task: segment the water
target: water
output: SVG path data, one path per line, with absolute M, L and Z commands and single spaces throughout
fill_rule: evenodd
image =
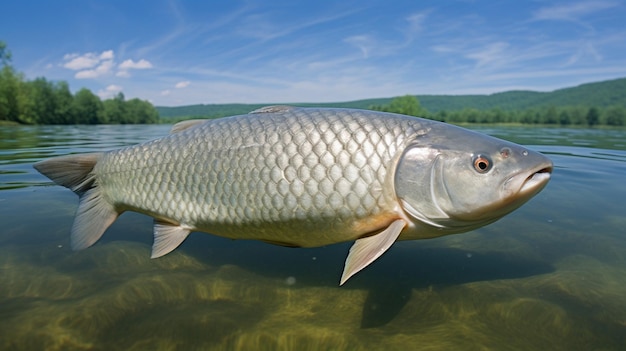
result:
M 78 198 L 67 189 L 54 185 L 31 168 L 33 162 L 50 156 L 111 149 L 166 135 L 169 126 L 65 126 L 57 127 L 0 127 L 0 342 L 0 349 L 41 350 L 213 350 L 318 350 L 322 349 L 383 350 L 625 350 L 626 338 L 626 130 L 547 129 L 500 127 L 477 127 L 483 132 L 524 144 L 549 156 L 556 163 L 552 181 L 538 196 L 504 219 L 474 232 L 435 239 L 396 243 L 384 256 L 339 288 L 338 282 L 350 243 L 314 249 L 290 249 L 252 241 L 234 241 L 194 232 L 179 249 L 161 259 L 149 260 L 152 230 L 151 218 L 136 214 L 125 213 L 94 247 L 76 253 L 69 250 L 69 231 Z

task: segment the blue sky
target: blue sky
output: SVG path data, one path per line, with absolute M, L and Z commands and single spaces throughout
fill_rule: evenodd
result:
M 484 94 L 516 89 L 547 91 L 594 81 L 626 77 L 626 2 L 613 0 L 533 1 L 471 1 L 393 1 L 389 0 L 331 1 L 189 1 L 175 0 L 91 1 L 87 0 L 43 1 L 26 1 L 3 2 L 0 36 L 13 54 L 13 65 L 30 79 L 40 76 L 53 80 L 67 80 L 73 92 L 85 86 L 106 99 L 121 90 L 127 98 L 137 97 L 164 106 L 210 103 L 330 102 L 414 94 Z

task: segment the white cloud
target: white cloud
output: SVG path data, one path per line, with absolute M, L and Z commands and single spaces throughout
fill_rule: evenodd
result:
M 182 82 L 178 82 L 175 86 L 175 88 L 179 89 L 184 88 L 190 85 L 191 82 L 189 81 L 180 81 Z
M 107 99 L 112 97 L 123 90 L 122 86 L 114 85 L 113 84 L 108 86 L 104 89 L 98 90 L 97 95 L 102 99 Z
M 114 56 L 113 50 L 107 50 L 99 54 L 95 52 L 91 52 L 83 54 L 71 53 L 63 56 L 64 63 L 61 65 L 69 70 L 79 71 L 75 74 L 75 78 L 80 79 L 96 78 L 109 73 L 112 69 L 114 64 L 113 60 Z
M 148 61 L 144 59 L 141 59 L 137 62 L 135 62 L 131 59 L 130 59 L 123 61 L 119 66 L 119 70 L 138 69 L 149 69 L 153 67 L 152 64 Z
M 73 70 L 78 71 L 75 75 L 75 79 L 91 79 L 100 77 L 112 73 L 115 67 L 114 59 L 115 55 L 113 50 L 107 50 L 100 53 L 92 52 L 82 54 L 74 53 L 70 53 L 63 56 L 63 67 Z M 154 66 L 148 60 L 142 59 L 135 61 L 129 58 L 117 66 L 118 70 L 114 75 L 125 78 L 130 76 L 129 70 L 134 69 L 149 69 Z
M 106 87 L 106 91 L 113 92 L 118 92 L 123 90 L 124 89 L 120 86 L 116 85 L 110 85 Z
M 111 70 L 113 66 L 113 61 L 108 60 L 104 61 L 94 69 L 80 71 L 75 74 L 75 79 L 83 79 L 96 78 L 103 75 L 108 74 Z
M 160 95 L 162 96 L 166 96 L 170 95 L 171 91 L 169 90 L 165 90 L 161 91 Z
M 88 68 L 92 68 L 105 61 L 113 60 L 114 54 L 112 50 L 108 50 L 98 54 L 94 52 L 86 53 L 82 55 L 75 53 L 68 54 L 64 55 L 63 60 L 66 61 L 63 65 L 63 67 L 73 70 L 83 70 Z
M 86 54 L 83 56 L 76 57 L 65 63 L 63 67 L 73 70 L 79 70 L 92 67 L 98 64 L 100 60 L 96 57 L 91 54 Z
M 83 71 L 77 72 L 74 77 L 77 79 L 87 79 L 99 77 L 96 71 L 94 70 L 85 70 Z
M 111 60 L 114 58 L 114 54 L 113 50 L 108 50 L 103 52 L 99 55 L 100 60 Z
M 122 62 L 118 67 L 119 71 L 115 75 L 119 77 L 124 77 L 126 78 L 131 76 L 129 70 L 134 69 L 149 69 L 154 66 L 148 61 L 144 59 L 140 59 L 140 60 L 136 62 L 131 59 L 129 59 Z

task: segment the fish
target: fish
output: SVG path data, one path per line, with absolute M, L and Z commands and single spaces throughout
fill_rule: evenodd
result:
M 545 187 L 551 176 L 553 164 L 545 155 L 513 143 L 438 121 L 391 113 L 356 109 L 269 106 L 245 114 L 210 120 L 188 120 L 174 125 L 170 134 L 158 139 L 110 151 L 53 157 L 35 163 L 34 168 L 57 184 L 67 187 L 80 197 L 71 232 L 71 248 L 78 250 L 94 245 L 121 213 L 131 210 L 154 218 L 152 258 L 162 257 L 175 249 L 193 232 L 197 231 L 234 239 L 252 239 L 290 247 L 316 247 L 354 240 L 345 262 L 340 285 L 377 259 L 397 241 L 424 239 L 470 231 L 496 221 L 525 203 Z

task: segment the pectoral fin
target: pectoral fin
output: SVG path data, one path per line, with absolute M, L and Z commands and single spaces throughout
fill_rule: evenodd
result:
M 407 223 L 403 219 L 398 219 L 393 222 L 383 231 L 375 235 L 356 240 L 351 248 L 348 256 L 345 262 L 344 269 L 340 283 L 342 285 L 352 276 L 370 264 L 383 254 L 396 240 Z
M 153 242 L 151 258 L 157 258 L 169 253 L 175 249 L 184 241 L 191 231 L 191 230 L 178 225 L 166 222 L 155 220 L 154 231 L 154 242 Z

